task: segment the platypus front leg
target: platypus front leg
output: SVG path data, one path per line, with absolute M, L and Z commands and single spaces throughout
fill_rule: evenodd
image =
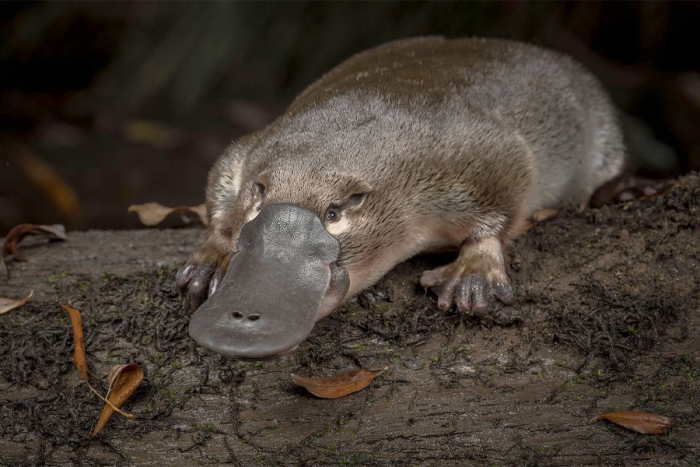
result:
M 224 246 L 218 236 L 211 234 L 203 244 L 194 252 L 189 260 L 177 273 L 176 278 L 179 287 L 188 291 L 185 305 L 192 313 L 209 296 L 213 294 L 226 272 L 232 252 Z
M 502 243 L 498 238 L 493 237 L 479 242 L 470 242 L 462 246 L 457 260 L 447 265 L 423 272 L 420 280 L 421 286 L 434 289 L 438 296 L 438 306 L 442 309 L 448 309 L 455 303 L 461 312 L 470 314 L 483 315 L 491 305 L 494 296 L 507 304 L 513 300 L 513 286 L 505 268 Z

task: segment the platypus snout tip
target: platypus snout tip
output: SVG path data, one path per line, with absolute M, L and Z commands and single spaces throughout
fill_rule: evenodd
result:
M 297 340 L 302 341 L 313 327 L 313 323 L 303 327 L 309 330 L 301 329 L 291 332 L 272 323 L 267 323 L 265 319 L 256 314 L 251 314 L 246 317 L 234 316 L 242 314 L 238 312 L 230 313 L 225 313 L 217 320 L 211 321 L 205 308 L 205 314 L 194 316 L 189 325 L 189 335 L 202 347 L 224 356 L 246 360 L 258 360 L 271 358 L 293 351 L 298 345 Z
M 215 293 L 193 314 L 189 326 L 189 334 L 199 345 L 222 355 L 242 359 L 265 359 L 293 351 L 310 333 L 316 321 L 341 302 L 350 285 L 346 271 L 336 265 L 340 252 L 339 242 L 326 230 L 317 215 L 299 206 L 287 204 L 273 204 L 264 208 L 256 218 L 243 227 L 239 241 L 239 252 L 233 256 L 225 276 Z

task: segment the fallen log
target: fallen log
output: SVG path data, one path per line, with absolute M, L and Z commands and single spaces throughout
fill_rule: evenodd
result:
M 379 283 L 316 325 L 310 337 L 294 353 L 266 362 L 241 362 L 221 357 L 198 347 L 187 335 L 188 316 L 181 306 L 182 295 L 174 283 L 174 273 L 204 236 L 201 229 L 69 232 L 67 242 L 48 244 L 44 239 L 28 240 L 20 247 L 26 262 L 8 262 L 10 281 L 0 283 L 0 297 L 24 297 L 31 288 L 35 294 L 28 303 L 0 318 L 0 465 L 35 464 L 60 465 L 84 464 L 185 465 L 196 463 L 247 465 L 620 465 L 693 465 L 700 451 L 700 239 L 700 175 L 691 173 L 661 197 L 579 212 L 568 212 L 536 225 L 510 248 L 508 262 L 516 287 L 516 302 L 494 318 L 478 319 L 438 310 L 434 298 L 418 287 L 419 272 L 444 260 L 438 256 L 420 257 L 398 266 Z M 114 364 L 137 362 L 145 370 L 144 382 L 124 407 L 136 416 L 132 422 L 115 416 L 94 440 L 88 437 L 103 406 L 82 383 L 73 363 L 70 326 L 58 303 L 66 303 L 82 311 L 89 373 L 104 376 Z M 389 368 L 363 390 L 338 399 L 319 399 L 292 383 L 290 373 L 321 378 L 358 368 Z M 644 436 L 604 422 L 588 423 L 596 415 L 619 410 L 658 413 L 676 421 L 670 436 Z M 96 377 L 96 385 L 105 393 L 107 382 Z M 510 317 L 510 325 L 499 324 L 499 317 Z

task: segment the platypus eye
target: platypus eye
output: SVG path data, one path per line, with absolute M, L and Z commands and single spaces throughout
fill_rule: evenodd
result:
M 339 212 L 335 209 L 331 208 L 326 211 L 325 217 L 328 222 L 335 222 L 339 220 L 340 216 Z

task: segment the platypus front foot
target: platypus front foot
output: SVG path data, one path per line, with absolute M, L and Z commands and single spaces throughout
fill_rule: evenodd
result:
M 226 272 L 232 252 L 225 251 L 213 240 L 209 238 L 200 248 L 195 251 L 188 261 L 178 272 L 176 276 L 177 285 L 182 289 L 186 290 L 185 309 L 194 312 L 204 300 L 215 292 Z
M 422 273 L 420 283 L 424 287 L 433 289 L 438 296 L 438 306 L 444 310 L 449 309 L 455 304 L 462 313 L 479 316 L 483 316 L 492 305 L 494 296 L 507 305 L 513 301 L 513 288 L 512 283 L 506 272 L 505 267 L 501 242 L 496 238 L 490 238 L 484 241 L 466 244 L 461 248 L 459 256 L 455 262 Z

